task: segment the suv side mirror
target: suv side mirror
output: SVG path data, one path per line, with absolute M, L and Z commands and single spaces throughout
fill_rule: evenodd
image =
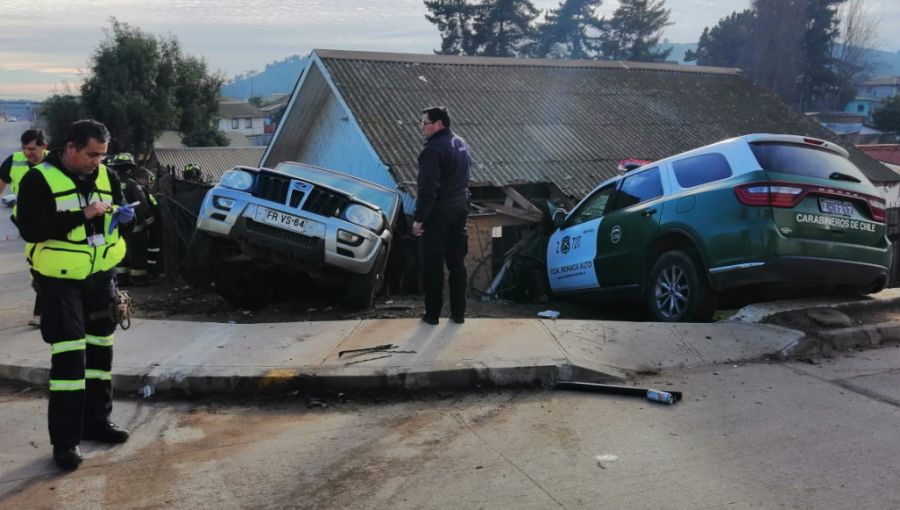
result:
M 557 228 L 561 228 L 565 225 L 566 215 L 566 210 L 562 208 L 555 209 L 555 211 L 552 218 L 554 223 Z

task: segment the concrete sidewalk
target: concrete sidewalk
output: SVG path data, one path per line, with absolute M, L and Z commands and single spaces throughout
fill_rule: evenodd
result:
M 774 326 L 731 323 L 678 325 L 647 323 L 514 319 L 472 319 L 460 326 L 446 321 L 435 328 L 415 319 L 236 325 L 232 324 L 137 320 L 128 331 L 118 331 L 115 341 L 114 385 L 118 391 L 134 392 L 149 384 L 158 391 L 177 390 L 201 393 L 254 392 L 295 390 L 306 391 L 355 391 L 451 389 L 527 384 L 552 384 L 558 381 L 606 381 L 622 379 L 634 372 L 750 359 L 788 353 L 799 344 L 804 334 Z M 49 378 L 49 346 L 43 343 L 37 330 L 26 326 L 3 329 L 0 344 L 0 377 L 45 386 Z M 370 347 L 391 343 L 396 347 L 385 352 L 338 354 L 342 351 Z

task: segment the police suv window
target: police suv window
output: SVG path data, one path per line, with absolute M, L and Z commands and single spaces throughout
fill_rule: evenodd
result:
M 732 170 L 726 158 L 722 154 L 716 153 L 706 154 L 684 159 L 672 163 L 673 170 L 677 181 L 681 187 L 685 189 L 728 178 L 733 175 Z
M 653 168 L 630 176 L 626 177 L 617 195 L 615 205 L 612 210 L 618 210 L 633 206 L 662 196 L 663 192 L 659 169 Z
M 606 208 L 608 202 L 615 189 L 616 183 L 614 182 L 598 191 L 584 202 L 572 215 L 568 223 L 569 226 L 578 224 L 593 220 L 602 216 Z

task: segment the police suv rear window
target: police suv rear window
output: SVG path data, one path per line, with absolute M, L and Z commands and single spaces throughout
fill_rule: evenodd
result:
M 851 162 L 847 159 L 826 149 L 810 146 L 779 142 L 750 143 L 750 147 L 762 169 L 768 172 L 773 172 L 827 179 L 835 173 L 858 179 L 862 183 L 871 184 L 862 172 Z
M 731 168 L 727 160 L 724 155 L 717 153 L 712 153 L 692 157 L 673 162 L 672 165 L 676 179 L 681 187 L 687 189 L 711 182 L 725 179 L 731 177 L 733 173 Z

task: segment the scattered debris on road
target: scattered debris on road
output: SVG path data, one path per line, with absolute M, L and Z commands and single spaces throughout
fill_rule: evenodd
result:
M 644 396 L 649 400 L 669 404 L 673 404 L 682 399 L 684 395 L 679 391 L 667 391 L 667 392 L 646 388 L 623 386 L 590 383 L 574 382 L 560 382 L 555 385 L 555 389 L 581 391 L 610 394 L 633 396 Z
M 339 351 L 338 356 L 340 359 L 344 354 L 353 353 L 368 353 L 381 351 L 385 351 L 397 347 L 392 344 L 382 344 L 377 346 L 366 348 L 355 349 L 351 349 Z
M 539 312 L 537 315 L 538 317 L 551 319 L 555 320 L 556 319 L 560 316 L 560 312 L 551 310 L 544 310 L 546 311 Z

